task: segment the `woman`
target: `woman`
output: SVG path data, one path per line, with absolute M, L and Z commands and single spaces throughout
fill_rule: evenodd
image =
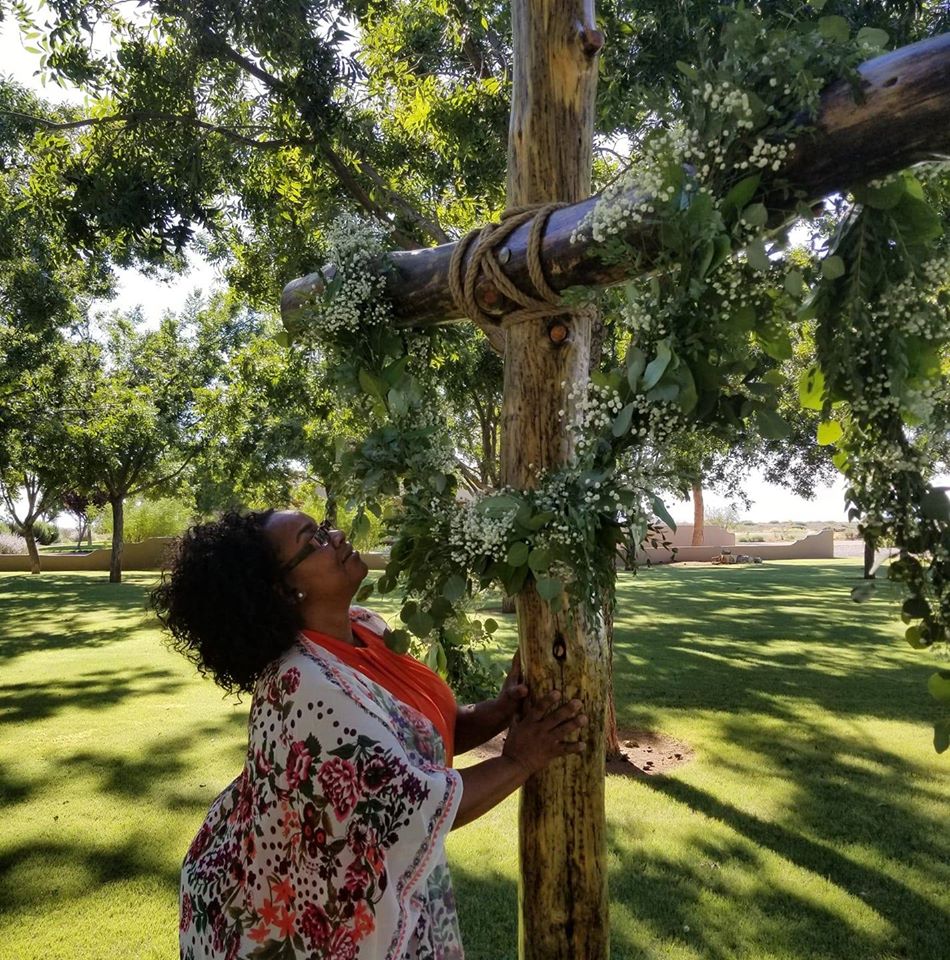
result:
M 459 708 L 442 680 L 413 658 L 393 653 L 383 643 L 384 621 L 349 604 L 369 569 L 342 534 L 298 511 L 268 511 L 225 517 L 189 530 L 152 601 L 175 646 L 227 690 L 253 692 L 246 763 L 240 776 L 216 798 L 184 861 L 181 888 L 180 943 L 182 960 L 231 960 L 253 956 L 281 960 L 453 960 L 463 957 L 443 843 L 448 831 L 484 814 L 554 758 L 585 749 L 578 736 L 587 721 L 577 700 L 560 706 L 556 690 L 535 709 L 518 711 L 528 691 L 520 681 L 517 658 L 497 700 Z M 452 757 L 509 728 L 503 754 L 457 772 L 450 767 Z

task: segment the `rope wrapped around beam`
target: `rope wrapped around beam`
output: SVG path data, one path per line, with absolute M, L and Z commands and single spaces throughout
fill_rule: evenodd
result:
M 507 209 L 501 216 L 499 223 L 491 223 L 470 232 L 457 243 L 448 269 L 448 285 L 457 309 L 481 326 L 506 328 L 517 323 L 571 313 L 576 308 L 563 302 L 561 297 L 548 283 L 541 261 L 542 241 L 548 218 L 555 211 L 569 205 L 559 202 Z M 536 295 L 527 294 L 510 280 L 498 259 L 498 250 L 512 233 L 530 221 L 531 225 L 527 245 L 527 267 Z M 482 272 L 488 276 L 498 291 L 520 307 L 500 318 L 484 311 L 475 298 L 476 285 Z M 465 261 L 470 247 L 472 251 L 466 268 Z

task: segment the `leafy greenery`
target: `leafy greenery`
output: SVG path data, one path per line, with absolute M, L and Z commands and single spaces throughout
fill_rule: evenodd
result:
M 770 202 L 784 186 L 780 175 L 790 140 L 814 114 L 818 94 L 834 76 L 845 76 L 869 52 L 887 43 L 887 32 L 863 27 L 855 33 L 839 15 L 776 21 L 742 8 L 723 16 L 719 33 L 709 31 L 694 63 L 680 62 L 682 104 L 660 115 L 637 163 L 603 196 L 582 230 L 591 232 L 606 259 L 637 258 L 620 238 L 625 225 L 643 219 L 659 225 L 660 263 L 648 282 L 627 284 L 624 312 L 634 340 L 626 359 L 630 379 L 642 382 L 647 398 L 667 406 L 669 421 L 685 428 L 692 419 L 727 438 L 750 419 L 761 437 L 778 440 L 792 431 L 777 409 L 788 382 L 782 368 L 802 342 L 813 338 L 817 357 L 800 379 L 802 409 L 818 412 L 817 445 L 836 448 L 833 463 L 848 476 L 852 518 L 862 519 L 862 532 L 872 543 L 883 538 L 902 548 L 890 575 L 907 583 L 910 595 L 903 607 L 910 645 L 946 647 L 950 600 L 950 500 L 927 482 L 933 467 L 917 441 L 923 424 L 946 431 L 946 419 L 930 420 L 947 390 L 950 270 L 943 233 L 947 181 L 940 171 L 922 179 L 908 172 L 855 187 L 832 208 L 837 229 L 823 246 L 820 263 L 789 247 L 787 230 L 776 233 Z M 946 720 L 937 723 L 935 745 L 946 750 Z M 938 700 L 948 701 L 938 675 L 929 692 Z M 636 203 L 625 199 L 634 185 L 642 191 Z M 637 418 L 628 418 L 621 427 L 636 429 Z

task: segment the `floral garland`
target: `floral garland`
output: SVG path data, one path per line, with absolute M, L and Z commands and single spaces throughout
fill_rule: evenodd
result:
M 921 178 L 907 171 L 856 187 L 838 202 L 837 228 L 819 257 L 791 246 L 787 234 L 778 233 L 765 202 L 786 184 L 778 179 L 792 139 L 802 134 L 801 117 L 814 116 L 819 93 L 830 78 L 843 76 L 888 42 L 885 32 L 865 27 L 853 36 L 846 20 L 835 16 L 776 28 L 751 10 L 734 10 L 698 65 L 678 65 L 685 79 L 682 110 L 660 120 L 636 164 L 604 194 L 580 232 L 588 231 L 608 261 L 638 256 L 621 238 L 630 224 L 645 220 L 658 224 L 663 251 L 648 283 L 627 285 L 623 312 L 637 344 L 627 357 L 628 372 L 641 371 L 645 357 L 666 367 L 647 395 L 677 402 L 680 421 L 701 420 L 726 434 L 751 416 L 765 437 L 779 437 L 788 427 L 775 412 L 782 362 L 793 354 L 790 332 L 814 336 L 817 360 L 799 384 L 802 406 L 822 412 L 817 442 L 835 446 L 834 462 L 849 480 L 850 514 L 869 543 L 894 542 L 901 557 L 889 565 L 889 578 L 905 583 L 909 594 L 902 609 L 908 643 L 946 656 L 950 618 L 950 503 L 944 490 L 929 484 L 927 456 L 921 443 L 929 428 L 946 431 L 946 422 L 927 423 L 939 399 L 946 397 L 950 324 L 950 261 L 942 222 L 950 204 L 941 167 L 925 168 Z M 950 670 L 937 670 L 927 686 L 934 699 L 950 705 Z M 936 721 L 934 745 L 939 752 L 950 746 L 950 716 Z M 855 600 L 867 599 L 874 585 L 863 584 L 852 592 Z M 799 215 L 810 221 L 815 214 L 803 207 Z
M 824 415 L 817 441 L 836 446 L 836 463 L 850 479 L 849 499 L 868 539 L 892 538 L 902 549 L 889 574 L 907 585 L 908 642 L 946 651 L 950 611 L 950 504 L 942 491 L 929 486 L 916 442 L 944 382 L 950 278 L 941 227 L 941 178 L 925 183 L 908 173 L 856 188 L 838 204 L 845 212 L 820 261 L 775 231 L 767 205 L 805 117 L 814 116 L 821 90 L 887 44 L 883 31 L 865 28 L 853 35 L 841 16 L 797 22 L 785 16 L 779 28 L 752 10 L 728 10 L 696 64 L 678 64 L 684 79 L 678 103 L 657 118 L 635 164 L 605 193 L 577 232 L 598 242 L 602 258 L 635 262 L 639 254 L 622 240 L 626 228 L 642 220 L 656 225 L 662 247 L 648 280 L 627 284 L 619 319 L 630 340 L 624 364 L 571 395 L 565 415 L 575 432 L 575 458 L 558 472 L 539 476 L 535 490 L 500 490 L 459 506 L 449 437 L 433 416 L 431 378 L 417 348 L 431 333 L 395 333 L 383 281 L 368 265 L 384 260 L 381 240 L 351 218 L 334 227 L 326 243 L 337 272 L 313 308 L 308 329 L 335 358 L 341 384 L 358 385 L 381 425 L 346 455 L 356 499 L 375 511 L 379 494 L 403 494 L 390 561 L 376 588 L 383 593 L 404 588 L 403 623 L 394 641 L 407 646 L 410 634 L 428 644 L 428 662 L 457 680 L 478 668 L 472 649 L 495 629 L 492 621 L 471 620 L 466 609 L 478 590 L 496 583 L 512 595 L 531 577 L 544 600 L 593 620 L 612 602 L 617 546 L 637 550 L 654 515 L 673 525 L 642 470 L 630 469 L 631 453 L 698 423 L 733 435 L 749 419 L 765 437 L 781 437 L 788 427 L 776 411 L 783 362 L 792 355 L 792 336 L 814 336 L 818 360 L 799 384 L 802 403 Z M 929 684 L 933 697 L 950 704 L 950 671 L 937 671 Z M 950 745 L 950 717 L 937 722 L 934 745 L 941 750 Z

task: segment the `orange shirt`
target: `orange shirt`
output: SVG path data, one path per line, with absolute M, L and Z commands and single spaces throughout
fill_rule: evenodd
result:
M 399 654 L 389 649 L 381 637 L 357 618 L 356 611 L 351 611 L 351 627 L 354 633 L 366 646 L 358 647 L 319 632 L 307 629 L 301 631 L 305 637 L 327 650 L 348 665 L 381 686 L 398 699 L 419 711 L 431 721 L 442 738 L 445 746 L 447 766 L 451 766 L 454 752 L 454 738 L 457 703 L 450 688 L 437 674 L 409 655 Z

